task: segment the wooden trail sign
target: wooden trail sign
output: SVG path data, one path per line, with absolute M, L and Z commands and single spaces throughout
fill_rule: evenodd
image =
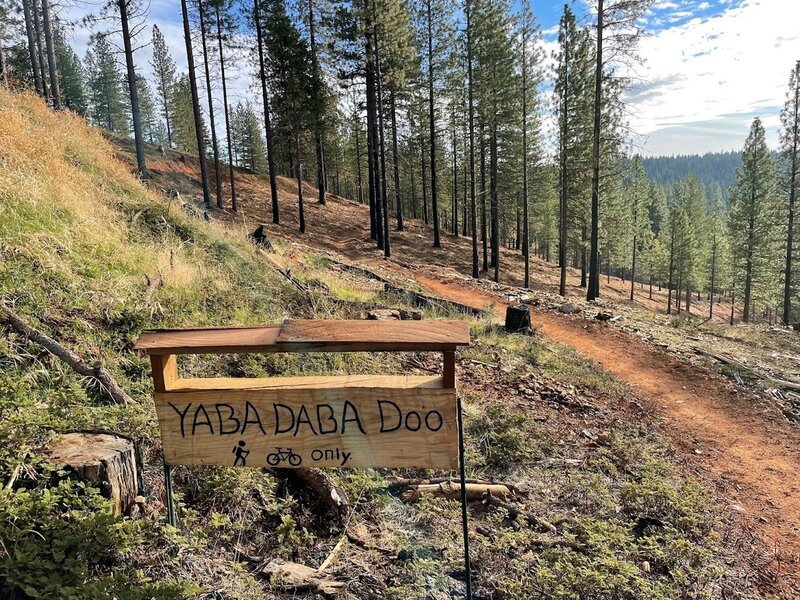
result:
M 322 466 L 349 467 L 415 467 L 452 469 L 457 467 L 459 436 L 455 382 L 455 348 L 469 344 L 469 325 L 458 321 L 290 321 L 280 326 L 247 327 L 145 332 L 134 347 L 150 354 L 155 388 L 155 403 L 161 429 L 166 465 L 189 464 L 296 468 Z M 178 377 L 176 355 L 275 352 L 348 352 L 353 351 L 443 351 L 443 376 L 363 375 L 305 377 L 184 379 Z

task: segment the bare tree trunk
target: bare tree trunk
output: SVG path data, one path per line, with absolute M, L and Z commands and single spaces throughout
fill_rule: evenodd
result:
M 314 97 L 314 129 L 317 170 L 318 203 L 325 205 L 326 201 L 325 193 L 327 189 L 327 184 L 323 138 L 322 105 L 322 91 L 319 84 L 320 77 L 314 26 L 315 22 L 313 7 L 313 0 L 309 0 L 308 13 L 309 23 L 310 45 L 313 73 Z
M 216 124 L 215 122 L 210 71 L 209 59 L 206 40 L 206 22 L 203 2 L 207 0 L 198 0 L 199 19 L 204 66 L 207 94 L 212 145 L 212 150 L 214 163 L 215 175 L 216 199 L 217 207 L 223 209 L 223 202 L 218 142 L 216 132 Z
M 135 147 L 137 162 L 137 171 L 141 177 L 146 174 L 145 154 L 138 95 L 138 88 L 136 78 L 128 19 L 128 0 L 118 0 L 127 73 L 129 92 L 134 133 Z M 42 0 L 45 5 L 47 0 Z
M 54 108 L 58 110 L 62 108 L 60 89 L 57 71 L 51 22 L 49 4 L 49 0 L 41 0 L 42 8 L 42 17 L 46 47 L 47 51 L 50 80 L 50 90 Z
M 428 78 L 429 102 L 430 146 L 431 182 L 431 206 L 433 214 L 434 240 L 433 245 L 435 249 L 441 247 L 438 206 L 437 187 L 436 153 L 435 142 L 435 118 L 433 64 L 432 16 L 431 11 L 431 0 L 426 0 L 428 44 Z
M 380 156 L 381 188 L 381 207 L 383 220 L 382 224 L 383 228 L 383 244 L 384 256 L 388 258 L 391 254 L 390 245 L 389 209 L 386 174 L 385 149 L 384 122 L 384 110 L 382 90 L 382 77 L 380 59 L 380 43 L 378 34 L 376 5 L 375 0 L 372 1 L 373 19 L 373 23 L 375 39 L 375 64 L 377 99 L 377 108 L 379 139 Z
M 259 61 L 259 74 L 261 82 L 263 108 L 264 110 L 264 120 L 266 137 L 269 177 L 271 192 L 271 200 L 273 219 L 274 224 L 280 224 L 278 197 L 276 175 L 276 168 L 273 149 L 273 138 L 271 124 L 269 105 L 269 99 L 266 82 L 266 73 L 263 46 L 263 39 L 259 7 L 260 0 L 253 0 L 254 4 L 254 17 L 256 29 Z
M 204 200 L 204 207 L 208 210 L 212 209 L 208 179 L 206 157 L 206 147 L 204 138 L 202 117 L 200 109 L 193 52 L 192 47 L 190 27 L 186 0 L 181 0 L 184 33 L 187 56 L 192 101 L 196 136 L 198 151 Z
M 403 220 L 403 213 L 401 192 L 400 188 L 399 161 L 397 137 L 396 109 L 395 98 L 395 92 L 393 88 L 390 92 L 391 119 L 392 135 L 393 169 L 394 179 L 394 188 L 396 211 L 397 231 L 403 231 L 404 227 Z
M 232 146 L 232 139 L 230 123 L 229 110 L 225 69 L 225 62 L 222 38 L 221 22 L 220 3 L 215 4 L 217 31 L 218 44 L 223 94 L 223 101 L 226 133 L 228 156 L 230 185 L 231 191 L 231 206 L 234 213 L 237 212 L 238 208 L 235 185 L 235 179 L 233 163 Z
M 48 64 L 45 58 L 42 41 L 44 35 L 42 29 L 39 6 L 37 0 L 31 0 L 34 24 L 36 48 L 37 46 L 38 61 L 40 65 L 43 97 L 50 103 L 50 94 L 48 81 Z
M 38 95 L 47 97 L 43 89 L 42 72 L 36 47 L 36 43 L 34 33 L 34 23 L 32 18 L 30 0 L 22 0 L 22 4 L 24 16 L 28 46 L 29 57 L 31 62 L 33 73 L 35 89 Z
M 604 9 L 603 0 L 598 0 L 596 32 L 597 36 L 594 102 L 593 146 L 592 169 L 591 229 L 589 281 L 587 296 L 587 300 L 592 300 L 599 297 L 599 276 L 600 272 L 599 257 L 599 233 L 600 167 L 601 110 L 603 63 L 603 25 Z

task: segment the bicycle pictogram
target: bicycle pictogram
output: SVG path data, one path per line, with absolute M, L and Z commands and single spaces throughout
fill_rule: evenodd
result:
M 268 454 L 266 459 L 268 464 L 272 466 L 277 466 L 284 461 L 295 467 L 300 465 L 302 461 L 302 457 L 298 454 L 294 453 L 291 448 L 284 449 L 277 446 L 276 452 Z

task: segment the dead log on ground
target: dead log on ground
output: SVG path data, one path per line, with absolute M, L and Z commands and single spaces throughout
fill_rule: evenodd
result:
M 484 310 L 475 308 L 461 303 L 432 296 L 422 293 L 395 286 L 389 283 L 384 283 L 384 293 L 390 293 L 405 296 L 411 304 L 420 307 L 428 307 L 446 311 L 452 310 L 480 318 L 488 316 L 488 312 Z
M 27 338 L 43 347 L 49 352 L 64 362 L 80 375 L 91 378 L 100 383 L 107 396 L 114 402 L 118 404 L 131 404 L 135 401 L 119 386 L 108 370 L 100 365 L 91 366 L 85 362 L 75 353 L 39 330 L 26 323 L 0 300 L 0 315 L 15 330 Z
M 45 451 L 48 461 L 55 465 L 64 465 L 82 479 L 99 488 L 103 496 L 111 500 L 113 509 L 116 514 L 127 514 L 134 504 L 139 491 L 139 483 L 136 447 L 133 441 L 119 435 L 103 433 L 68 433 L 56 437 L 48 446 Z
M 345 583 L 337 580 L 313 568 L 293 562 L 286 562 L 280 559 L 275 559 L 256 570 L 257 574 L 272 581 L 276 587 L 284 591 L 299 592 L 314 592 L 332 596 L 337 594 L 344 588 Z
M 418 501 L 424 493 L 459 501 L 461 497 L 461 487 L 460 482 L 446 481 L 433 484 L 421 484 L 408 487 L 401 492 L 400 497 L 404 502 L 411 502 Z M 466 493 L 467 501 L 480 501 L 487 492 L 498 498 L 509 498 L 513 496 L 513 491 L 508 486 L 501 484 L 466 483 Z

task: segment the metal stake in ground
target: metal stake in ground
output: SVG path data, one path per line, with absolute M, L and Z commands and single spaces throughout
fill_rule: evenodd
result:
M 176 519 L 174 509 L 174 504 L 172 486 L 172 481 L 170 468 L 168 464 L 164 461 L 164 474 L 167 509 L 167 521 L 169 525 L 176 527 Z
M 466 586 L 466 600 L 472 600 L 471 566 L 469 552 L 468 521 L 466 487 L 465 460 L 461 397 L 457 397 L 457 423 L 459 439 L 459 459 L 460 469 L 461 503 L 464 551 Z

